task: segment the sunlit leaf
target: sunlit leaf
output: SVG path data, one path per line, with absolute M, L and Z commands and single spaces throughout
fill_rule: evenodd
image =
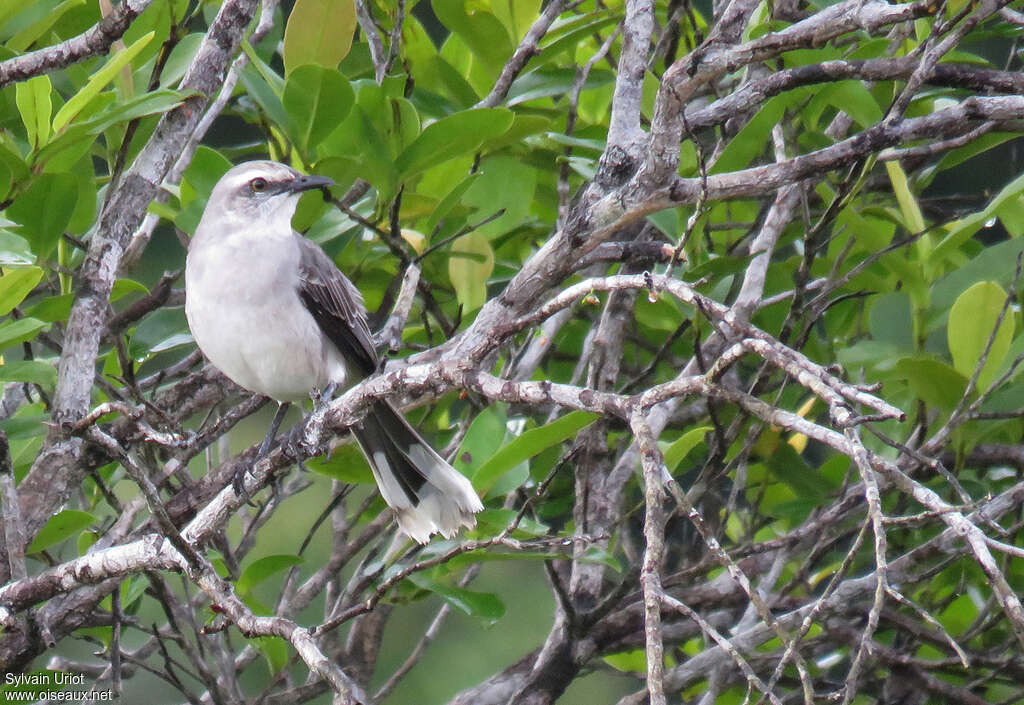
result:
M 303 64 L 316 64 L 333 70 L 349 52 L 356 25 L 355 0 L 296 0 L 288 19 L 284 37 L 283 55 L 286 75 L 290 73 Z

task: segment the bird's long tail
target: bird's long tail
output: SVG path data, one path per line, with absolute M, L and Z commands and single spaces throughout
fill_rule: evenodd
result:
M 420 543 L 427 543 L 431 535 L 438 532 L 449 538 L 455 535 L 461 526 L 475 527 L 475 514 L 484 507 L 469 481 L 435 452 L 387 401 L 377 401 L 359 427 L 353 428 L 353 433 L 367 458 L 381 494 L 387 503 L 396 513 L 401 531 Z

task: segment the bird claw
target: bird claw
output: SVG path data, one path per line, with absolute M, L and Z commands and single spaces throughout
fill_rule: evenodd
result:
M 232 479 L 232 486 L 237 496 L 243 498 L 248 505 L 254 507 L 256 506 L 250 495 L 245 488 L 245 478 L 249 470 L 248 465 L 242 465 L 235 473 Z
M 322 390 L 315 388 L 310 392 L 310 397 L 314 404 L 314 412 L 319 410 L 331 401 L 338 385 L 334 382 L 331 382 Z

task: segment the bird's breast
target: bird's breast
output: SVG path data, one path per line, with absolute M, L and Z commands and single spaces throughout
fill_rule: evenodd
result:
M 288 248 L 261 247 L 259 243 L 238 247 L 221 242 L 212 247 L 190 250 L 186 268 L 186 316 L 195 341 L 209 360 L 232 380 L 246 389 L 284 402 L 305 398 L 314 387 L 321 389 L 345 374 L 337 369 L 336 355 L 327 346 L 314 319 L 304 307 L 297 293 L 297 261 L 290 262 Z

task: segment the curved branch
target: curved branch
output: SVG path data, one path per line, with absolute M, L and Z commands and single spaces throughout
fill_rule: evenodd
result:
M 84 32 L 61 43 L 47 47 L 0 62 L 0 87 L 61 68 L 98 54 L 106 54 L 113 43 L 121 38 L 133 20 L 151 4 L 152 0 L 124 0 L 113 11 L 92 27 Z

